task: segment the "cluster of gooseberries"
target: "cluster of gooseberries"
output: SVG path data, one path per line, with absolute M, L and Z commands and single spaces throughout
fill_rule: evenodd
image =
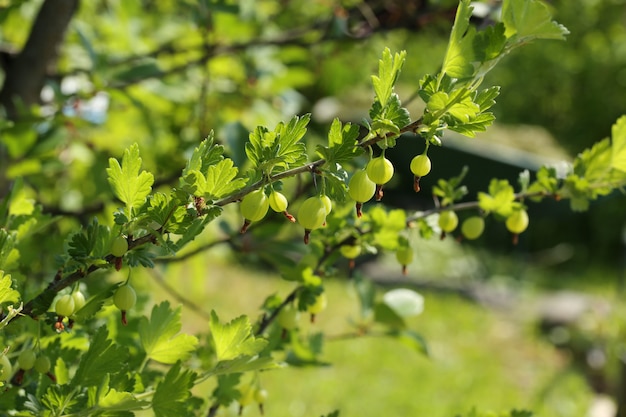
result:
M 240 232 L 245 233 L 248 229 L 251 223 L 262 220 L 265 216 L 270 208 L 275 212 L 282 213 L 290 222 L 295 222 L 296 218 L 287 211 L 288 201 L 286 197 L 278 191 L 271 189 L 269 196 L 266 193 L 264 187 L 246 195 L 242 200 L 240 204 L 240 211 L 245 220 Z M 297 217 L 298 221 L 305 229 L 304 242 L 308 244 L 311 231 L 320 228 L 326 224 L 326 217 L 332 210 L 332 203 L 329 197 L 325 194 L 321 194 L 307 199 L 303 202 L 298 211 Z
M 505 223 L 507 230 L 513 234 L 513 244 L 517 243 L 519 234 L 526 230 L 529 224 L 529 218 L 528 214 L 524 208 L 520 208 L 515 210 L 506 218 Z M 485 227 L 485 221 L 483 217 L 479 215 L 474 215 L 465 219 L 461 225 L 461 232 L 463 237 L 468 240 L 475 240 L 481 236 Z M 444 210 L 439 214 L 438 224 L 442 232 L 442 239 L 446 233 L 450 233 L 456 229 L 459 223 L 458 217 L 454 211 L 448 210 Z
M 256 402 L 259 408 L 261 415 L 265 414 L 264 413 L 264 405 L 266 401 L 268 396 L 268 392 L 257 384 L 252 384 L 240 389 L 241 396 L 238 401 L 239 403 L 239 415 L 241 415 L 244 407 Z
M 55 305 L 55 312 L 57 316 L 57 321 L 54 326 L 57 332 L 61 332 L 65 330 L 64 319 L 68 317 L 68 325 L 67 327 L 71 329 L 73 326 L 73 320 L 71 317 L 85 305 L 86 301 L 82 291 L 74 291 L 73 293 L 60 296 Z
M 23 350 L 19 355 L 17 359 L 17 364 L 19 369 L 13 377 L 12 382 L 17 385 L 21 385 L 22 384 L 25 372 L 29 371 L 32 369 L 41 374 L 47 375 L 52 381 L 56 381 L 55 376 L 50 372 L 51 366 L 51 360 L 45 355 L 37 355 L 33 349 L 28 348 Z M 6 359 L 7 363 L 2 363 L 2 367 L 3 371 L 8 371 L 8 373 L 4 373 L 0 376 L 0 380 L 6 376 L 5 382 L 8 378 L 8 377 L 12 371 L 10 362 Z M 2 359 L 0 362 L 4 362 Z

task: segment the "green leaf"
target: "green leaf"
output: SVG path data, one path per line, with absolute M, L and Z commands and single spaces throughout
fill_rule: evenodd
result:
M 212 132 L 201 142 L 199 146 L 195 148 L 190 159 L 188 160 L 187 164 L 182 173 L 182 177 L 184 177 L 192 170 L 196 170 L 202 172 L 207 172 L 209 166 L 216 164 L 223 159 L 223 154 L 224 150 L 223 146 L 214 144 L 214 133 Z
M 207 173 L 205 186 L 203 190 L 204 197 L 210 200 L 221 198 L 232 193 L 242 188 L 246 184 L 246 180 L 243 178 L 239 178 L 235 179 L 238 173 L 238 170 L 231 159 L 227 158 L 214 165 L 209 166 Z
M 115 374 L 125 372 L 128 358 L 128 353 L 127 349 L 115 344 L 111 340 L 107 339 L 108 333 L 106 327 L 102 326 L 95 333 L 91 339 L 88 351 L 82 355 L 78 368 L 70 384 L 72 387 L 85 386 L 95 386 L 99 384 L 106 374 Z
M 165 301 L 160 304 L 153 307 L 150 319 L 143 317 L 139 324 L 139 332 L 141 343 L 149 359 L 166 364 L 172 364 L 178 361 L 187 359 L 198 344 L 198 339 L 194 336 L 183 334 L 178 334 L 181 329 L 181 306 L 174 310 L 170 308 L 169 302 Z
M 406 57 L 406 51 L 403 51 L 392 56 L 392 54 L 389 48 L 385 48 L 379 61 L 379 71 L 378 76 L 374 75 L 372 77 L 372 81 L 377 100 L 383 108 L 387 106 L 387 103 L 391 95 L 398 76 Z
M 611 167 L 626 173 L 626 116 L 621 116 L 612 127 Z
M 212 394 L 216 404 L 223 406 L 227 406 L 240 398 L 240 394 L 238 387 L 241 376 L 238 372 L 233 374 L 219 375 L 217 378 L 217 385 Z
M 234 359 L 241 355 L 252 356 L 256 355 L 262 351 L 266 346 L 268 342 L 264 339 L 255 337 L 252 332 L 252 327 L 247 316 L 241 316 L 224 325 L 220 324 L 219 319 L 215 311 L 211 311 L 210 325 L 212 338 L 215 346 L 218 361 L 224 361 Z
M 328 135 L 328 148 L 317 144 L 316 152 L 320 157 L 325 159 L 328 166 L 332 167 L 345 162 L 351 161 L 359 151 L 357 147 L 357 140 L 359 133 L 359 126 L 348 123 L 344 125 L 336 118 L 332 123 Z
M 152 174 L 145 171 L 139 172 L 141 167 L 142 161 L 139 154 L 139 146 L 135 143 L 129 148 L 125 150 L 121 166 L 115 158 L 109 158 L 109 168 L 107 168 L 108 180 L 112 187 L 115 194 L 121 201 L 125 203 L 129 214 L 132 209 L 142 206 L 151 191 L 152 184 L 154 183 L 154 178 Z
M 136 399 L 134 395 L 129 392 L 119 391 L 114 388 L 108 386 L 109 378 L 106 378 L 106 386 L 104 387 L 104 391 L 98 398 L 97 406 L 102 409 L 108 411 L 103 415 L 111 415 L 110 412 L 115 411 L 126 411 L 139 409 L 149 404 L 147 401 L 141 401 Z
M 170 368 L 165 377 L 157 386 L 152 401 L 152 407 L 156 417 L 171 417 L 173 416 L 182 417 L 192 416 L 196 414 L 188 409 L 186 401 L 192 396 L 190 391 L 194 384 L 196 378 L 196 374 L 188 370 L 182 370 L 180 362 L 178 362 Z
M 404 330 L 390 333 L 390 335 L 396 338 L 399 342 L 420 353 L 424 354 L 428 356 L 429 352 L 428 345 L 426 341 L 422 335 L 411 330 L 406 329 Z
M 504 217 L 508 217 L 512 212 L 514 207 L 515 195 L 514 190 L 507 180 L 502 180 L 492 179 L 488 189 L 489 193 L 480 192 L 478 195 L 479 207 L 486 212 L 493 212 Z
M 280 367 L 281 365 L 276 362 L 271 356 L 259 356 L 241 355 L 236 358 L 231 360 L 220 361 L 211 372 L 212 375 L 219 375 L 236 373 L 240 373 L 273 369 Z
M 119 286 L 119 283 L 115 284 L 91 297 L 81 309 L 74 313 L 74 320 L 80 323 L 83 322 L 89 318 L 93 317 L 96 313 L 100 312 L 105 302 L 109 300 L 113 295 L 115 291 Z
M 505 26 L 505 36 L 513 41 L 518 43 L 525 42 L 536 39 L 550 39 L 563 40 L 569 32 L 565 27 L 552 20 L 550 11 L 547 5 L 541 1 L 533 0 L 509 0 L 503 2 L 502 11 L 502 20 Z
M 12 280 L 10 274 L 5 275 L 4 271 L 0 270 L 0 304 L 9 302 L 13 303 L 17 303 L 20 297 L 20 293 L 12 288 Z
M 267 175 L 285 170 L 291 167 L 302 165 L 306 160 L 306 147 L 300 141 L 306 132 L 308 124 L 310 120 L 310 115 L 308 114 L 301 117 L 294 116 L 288 124 L 279 123 L 272 133 L 267 128 L 260 126 L 250 133 L 249 140 L 245 147 L 246 154 L 255 167 Z
M 476 32 L 474 28 L 470 26 L 469 21 L 473 9 L 470 5 L 470 0 L 461 0 L 457 10 L 454 24 L 451 33 L 441 72 L 453 78 L 463 79 L 472 77 L 475 73 L 475 69 L 472 63 L 475 58 L 473 45 L 474 37 Z

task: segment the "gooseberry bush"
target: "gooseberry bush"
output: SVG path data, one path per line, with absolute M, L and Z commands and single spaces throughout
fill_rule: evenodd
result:
M 427 352 L 425 339 L 406 325 L 406 317 L 421 313 L 423 299 L 409 289 L 378 296 L 369 279 L 353 271 L 356 258 L 386 252 L 398 261 L 398 268 L 407 274 L 422 239 L 478 240 L 486 227 L 508 228 L 512 242 L 533 225 L 526 208 L 545 199 L 570 199 L 572 210 L 585 210 L 591 201 L 626 185 L 626 116 L 617 120 L 611 136 L 578 155 L 567 173 L 543 166 L 532 179 L 528 172 L 521 173 L 519 184 L 496 178 L 470 202 L 463 181 L 466 171 L 451 179 L 437 178 L 437 169 L 427 154 L 445 143 L 445 131 L 455 131 L 470 138 L 493 123 L 491 109 L 499 93 L 499 87 L 482 87 L 483 76 L 513 49 L 536 40 L 562 40 L 568 31 L 552 20 L 547 7 L 537 0 L 504 0 L 500 22 L 479 31 L 469 23 L 472 11 L 469 0 L 460 1 L 441 70 L 432 75 L 401 74 L 414 82 L 424 105 L 422 114 L 409 114 L 395 88 L 407 53 L 384 50 L 372 79 L 373 99 L 368 119 L 360 126 L 335 119 L 328 129 L 327 142 L 316 146 L 312 154 L 306 147 L 310 115 L 298 115 L 271 128 L 260 126 L 251 131 L 245 145 L 246 169 L 236 164 L 213 134 L 195 146 L 173 187 L 156 187 L 154 174 L 143 169 L 139 143 L 128 147 L 120 159 L 112 157 L 101 174 L 108 182 L 117 201 L 107 216 L 92 219 L 83 229 L 67 231 L 64 247 L 56 253 L 56 270 L 40 272 L 48 278 L 45 287 L 33 289 L 20 264 L 20 253 L 34 235 L 56 221 L 43 213 L 39 203 L 26 197 L 29 184 L 16 178 L 0 206 L 0 302 L 2 306 L 0 372 L 4 392 L 0 396 L 1 407 L 21 416 L 130 416 L 140 410 L 151 409 L 156 416 L 213 416 L 229 406 L 271 408 L 271 395 L 262 386 L 261 372 L 291 364 L 317 364 L 321 334 L 309 338 L 298 331 L 306 314 L 312 323 L 334 301 L 324 293 L 324 281 L 348 275 L 358 290 L 360 309 L 359 333 L 366 334 L 374 328 L 383 328 L 381 334 Z M 210 337 L 181 333 L 181 309 L 164 302 L 154 305 L 147 317 L 134 309 L 142 294 L 136 290 L 137 269 L 154 267 L 155 258 L 174 258 L 217 219 L 224 219 L 227 206 L 238 205 L 240 220 L 233 235 L 253 233 L 257 225 L 277 219 L 270 214 L 277 211 L 285 229 L 298 230 L 303 255 L 293 259 L 281 258 L 280 276 L 294 285 L 286 295 L 268 294 L 257 318 L 243 315 L 225 323 L 214 310 L 210 315 Z M 432 181 L 435 205 L 431 210 L 417 211 L 385 208 L 383 188 L 399 170 L 413 175 L 416 181 L 406 194 L 420 192 L 420 182 Z M 415 155 L 409 166 L 400 166 L 385 156 L 385 151 L 403 140 L 410 141 Z M 115 282 L 88 293 L 82 283 L 122 274 Z M 211 378 L 216 388 L 209 397 L 200 398 L 191 390 Z M 296 181 L 308 184 L 295 193 L 289 183 Z M 290 359 L 284 354 L 294 342 L 299 346 Z M 61 339 L 60 334 L 73 334 L 71 339 Z M 347 258 L 349 273 L 341 268 Z

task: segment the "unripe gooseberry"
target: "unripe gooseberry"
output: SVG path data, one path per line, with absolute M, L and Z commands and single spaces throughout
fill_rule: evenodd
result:
M 315 323 L 315 316 L 325 310 L 327 306 L 327 300 L 326 293 L 322 292 L 315 299 L 313 304 L 308 305 L 307 311 L 310 315 L 310 319 L 311 323 Z
M 38 357 L 37 357 L 34 363 L 34 369 L 38 372 L 43 374 L 47 374 L 50 371 L 51 365 L 50 359 L 47 356 L 43 355 Z
M 325 194 L 320 197 L 323 203 L 326 210 L 326 215 L 330 214 L 332 210 L 332 203 L 331 199 Z
M 79 311 L 86 303 L 85 297 L 83 293 L 80 291 L 74 291 L 76 292 L 72 293 L 72 297 L 74 301 L 75 309 L 75 311 Z
M 473 216 L 464 220 L 461 227 L 461 231 L 464 237 L 470 240 L 474 240 L 481 236 L 484 230 L 485 223 L 483 218 L 480 216 Z
M 405 276 L 407 273 L 407 266 L 413 261 L 414 253 L 412 248 L 408 246 L 403 246 L 398 248 L 395 254 L 397 260 L 402 267 L 402 272 Z
M 507 228 L 510 232 L 515 234 L 519 234 L 523 232 L 527 229 L 529 222 L 529 218 L 527 213 L 524 209 L 520 209 L 515 211 L 507 218 L 505 223 Z
M 392 163 L 382 155 L 381 156 L 374 158 L 370 160 L 366 167 L 366 172 L 370 180 L 374 182 L 375 184 L 380 185 L 384 184 L 390 181 L 393 176 L 394 172 L 394 167 Z
M 323 226 L 325 222 L 327 213 L 326 206 L 322 198 L 318 196 L 314 196 L 307 199 L 303 202 L 298 211 L 297 218 L 298 222 L 305 228 L 304 242 L 308 245 L 310 232 Z
M 351 178 L 348 185 L 348 192 L 350 196 L 356 203 L 357 217 L 361 217 L 362 215 L 361 208 L 363 203 L 370 200 L 376 191 L 376 184 L 369 179 L 365 170 L 358 170 Z
M 287 209 L 288 205 L 288 201 L 286 197 L 281 193 L 277 191 L 272 190 L 269 196 L 269 204 L 273 211 L 283 214 L 289 221 L 294 222 L 296 221 L 295 217 L 288 212 Z
M 394 168 L 392 163 L 382 155 L 381 156 L 371 159 L 366 168 L 366 172 L 370 180 L 376 184 L 375 197 L 378 202 L 383 198 L 383 185 L 390 181 L 394 173 Z
M 32 369 L 34 365 L 36 360 L 36 356 L 35 352 L 31 349 L 25 349 L 19 354 L 17 361 L 20 368 L 24 370 L 28 370 Z
M 74 313 L 75 309 L 75 303 L 73 297 L 69 294 L 65 294 L 58 299 L 55 305 L 55 311 L 58 317 L 66 317 L 70 316 Z
M 244 196 L 240 204 L 240 211 L 245 220 L 240 233 L 245 233 L 248 227 L 251 222 L 258 221 L 264 218 L 270 206 L 270 202 L 263 189 L 258 189 Z
M 6 355 L 2 354 L 1 356 L 0 354 L 0 381 L 5 382 L 9 380 L 12 374 L 13 370 L 13 368 L 10 362 L 10 361 Z
M 111 254 L 116 257 L 122 257 L 128 250 L 128 243 L 127 239 L 123 236 L 119 234 L 113 241 L 111 245 Z
M 129 284 L 125 284 L 118 288 L 115 293 L 113 299 L 114 303 L 117 308 L 121 310 L 122 314 L 122 324 L 127 325 L 126 312 L 135 306 L 137 297 L 136 293 L 133 287 Z
M 264 404 L 268 397 L 268 391 L 264 389 L 260 388 L 259 388 L 255 390 L 254 395 L 254 400 L 260 405 Z
M 300 312 L 296 308 L 291 305 L 286 305 L 288 306 L 283 307 L 279 313 L 277 317 L 277 322 L 282 329 L 289 330 L 293 329 L 297 326 L 300 316 Z
M 288 206 L 288 201 L 286 197 L 281 193 L 273 190 L 269 196 L 269 204 L 273 211 L 280 213 L 284 212 Z
M 424 153 L 416 156 L 413 158 L 410 164 L 410 168 L 414 176 L 414 188 L 415 192 L 420 192 L 420 178 L 427 175 L 431 170 L 431 162 L 428 156 Z
M 458 217 L 455 212 L 450 210 L 447 210 L 440 213 L 438 221 L 439 226 L 444 233 L 449 233 L 455 230 L 458 225 Z
M 517 245 L 518 239 L 518 235 L 526 230 L 528 226 L 529 222 L 529 218 L 527 213 L 525 209 L 520 209 L 515 211 L 507 218 L 505 223 L 507 228 L 513 235 L 513 243 Z

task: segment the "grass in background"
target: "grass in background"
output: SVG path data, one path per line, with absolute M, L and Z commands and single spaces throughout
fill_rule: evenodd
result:
M 266 405 L 266 415 L 293 417 L 316 417 L 340 408 L 342 417 L 406 416 L 451 417 L 469 412 L 473 407 L 482 410 L 532 409 L 537 416 L 576 417 L 586 414 L 591 394 L 581 377 L 567 370 L 565 359 L 544 341 L 537 339 L 527 317 L 512 311 L 502 312 L 494 311 L 452 295 L 425 293 L 425 312 L 411 321 L 411 328 L 421 333 L 429 344 L 430 356 L 426 357 L 392 339 L 368 337 L 327 342 L 322 358 L 333 365 L 328 367 L 290 368 L 262 373 L 261 379 L 270 396 Z M 280 280 L 277 276 L 229 264 L 227 260 L 217 261 L 212 252 L 211 261 L 200 255 L 183 264 L 171 264 L 164 271 L 166 282 L 201 307 L 203 311 L 216 310 L 223 322 L 246 313 L 254 320 L 260 314 L 258 309 L 265 297 L 276 291 L 285 296 L 294 284 Z M 358 304 L 349 282 L 328 279 L 325 284 L 330 307 L 318 317 L 313 326 L 303 317 L 303 333 L 325 330 L 333 336 L 351 331 L 349 320 L 357 318 Z M 183 307 L 183 331 L 194 333 L 208 331 L 208 321 L 191 308 Z M 155 293 L 156 302 L 169 298 L 174 306 L 181 303 L 164 291 Z M 259 416 L 259 412 L 254 406 L 243 410 L 243 416 Z M 195 394 L 208 396 L 213 387 L 207 385 L 200 388 Z M 237 408 L 219 411 L 221 416 L 237 415 Z

